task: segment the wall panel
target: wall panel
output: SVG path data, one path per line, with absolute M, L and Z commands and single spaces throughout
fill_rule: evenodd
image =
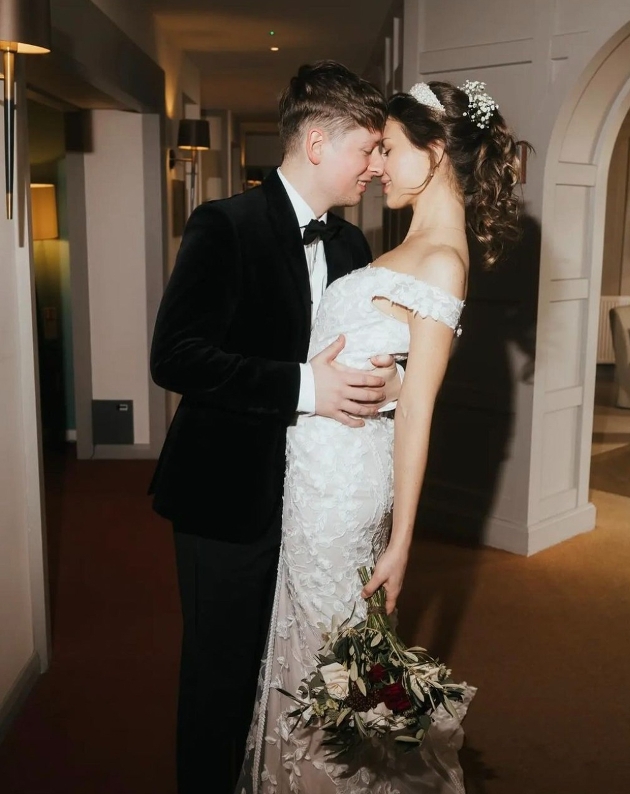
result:
M 580 300 L 569 300 L 550 303 L 547 321 L 546 348 L 546 367 L 547 377 L 546 388 L 550 391 L 570 388 L 579 385 L 581 378 L 581 352 L 576 345 L 576 340 L 582 339 L 583 319 L 583 313 L 585 309 L 585 302 Z
M 531 12 L 530 5 L 519 0 L 484 0 L 483 4 L 466 0 L 442 0 L 438 2 L 427 2 L 425 13 L 425 49 L 429 51 L 500 42 L 514 41 L 531 37 L 534 30 L 534 16 Z
M 574 489 L 576 485 L 576 435 L 580 409 L 575 407 L 546 414 L 544 418 L 543 450 L 542 463 L 540 474 L 542 485 L 541 491 L 543 498 Z

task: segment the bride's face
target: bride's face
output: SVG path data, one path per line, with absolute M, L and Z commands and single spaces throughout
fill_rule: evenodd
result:
M 414 146 L 408 139 L 399 123 L 390 119 L 386 124 L 381 145 L 381 150 L 383 158 L 383 173 L 381 179 L 387 206 L 392 209 L 402 208 L 412 203 L 419 193 L 419 189 L 426 181 L 431 169 L 431 162 L 429 153 Z

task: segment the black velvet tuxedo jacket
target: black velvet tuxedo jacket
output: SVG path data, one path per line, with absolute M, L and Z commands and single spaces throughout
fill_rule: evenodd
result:
M 228 199 L 204 203 L 193 212 L 186 226 L 177 260 L 158 311 L 151 352 L 151 375 L 160 387 L 183 395 L 170 427 L 149 492 L 154 494 L 154 509 L 161 515 L 205 537 L 244 543 L 254 541 L 266 531 L 278 510 L 283 492 L 286 428 L 295 418 L 300 382 L 299 362 L 306 362 L 311 326 L 311 295 L 305 252 L 296 216 L 279 176 L 275 170 L 261 186 Z M 329 212 L 329 221 L 339 226 L 337 234 L 325 244 L 329 282 L 371 262 L 371 252 L 361 230 Z

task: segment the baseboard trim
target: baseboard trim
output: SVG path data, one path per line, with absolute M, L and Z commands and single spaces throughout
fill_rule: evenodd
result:
M 591 531 L 596 526 L 596 510 L 593 504 L 589 503 L 532 525 L 522 525 L 495 517 L 490 517 L 484 520 L 471 512 L 467 514 L 455 504 L 450 505 L 434 503 L 431 507 L 431 514 L 434 518 L 432 536 L 473 543 L 491 547 L 524 556 L 530 556 L 578 535 Z M 481 527 L 477 533 L 472 536 L 465 528 L 470 525 Z
M 529 547 L 528 554 L 533 554 L 576 536 L 593 530 L 596 525 L 596 507 L 590 502 L 568 512 L 555 516 L 533 525 L 528 529 L 529 541 Z
M 95 445 L 94 450 L 93 459 L 155 459 L 157 456 L 154 449 L 148 444 L 142 444 L 132 445 L 120 444 L 102 445 Z
M 26 699 L 41 675 L 41 665 L 38 653 L 34 652 L 20 673 L 4 700 L 0 705 L 0 743 L 3 741 L 11 724 L 20 711 Z

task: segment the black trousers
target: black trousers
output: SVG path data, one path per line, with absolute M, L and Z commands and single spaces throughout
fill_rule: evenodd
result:
M 174 536 L 183 619 L 183 637 L 181 658 L 177 729 L 177 770 L 179 794 L 233 794 L 241 767 L 255 700 L 257 680 L 269 626 L 276 580 L 280 541 L 281 509 L 265 537 L 253 544 L 236 544 L 217 541 L 194 534 L 194 528 L 180 523 L 174 523 Z

